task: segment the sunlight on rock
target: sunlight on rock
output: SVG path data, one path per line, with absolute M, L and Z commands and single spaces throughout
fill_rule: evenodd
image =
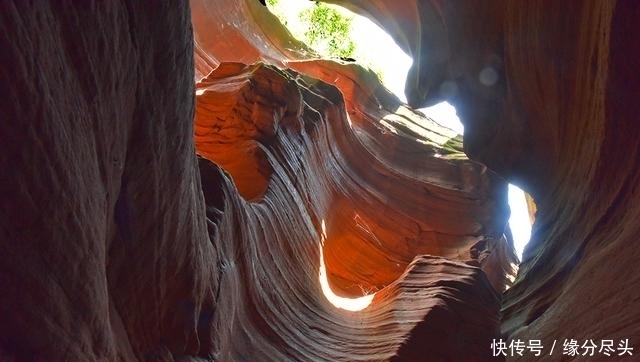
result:
M 404 93 L 406 79 L 408 71 L 412 64 L 412 59 L 400 49 L 390 36 L 372 21 L 339 6 L 329 4 L 329 6 L 337 10 L 343 15 L 353 19 L 350 34 L 352 39 L 356 45 L 353 57 L 358 63 L 370 69 L 378 74 L 384 86 L 397 96 L 401 101 L 406 102 L 406 97 Z M 523 191 L 510 184 L 509 189 L 509 203 L 511 210 L 511 217 L 509 221 L 517 254 L 521 260 L 524 247 L 529 240 L 531 231 L 531 224 Z M 287 20 L 283 21 L 295 37 L 302 38 L 306 28 L 300 21 L 298 13 L 313 6 L 314 2 L 304 2 L 293 0 L 279 0 L 276 8 L 272 10 Z M 456 108 L 447 102 L 442 102 L 430 107 L 418 109 L 422 113 L 439 124 L 449 128 L 459 134 L 464 134 L 464 127 L 456 113 Z M 373 296 L 368 296 L 356 299 L 342 298 L 333 294 L 326 279 L 323 260 L 321 260 L 320 278 L 325 295 L 337 306 L 344 309 L 352 310 L 358 307 L 341 307 L 342 303 L 369 303 Z M 493 85 L 497 80 L 497 73 L 492 67 L 485 67 L 478 75 L 480 82 L 486 85 Z M 391 132 L 395 132 L 395 128 L 390 120 L 382 119 L 381 124 Z
M 326 268 L 324 263 L 323 248 L 324 241 L 326 237 L 326 227 L 324 219 L 322 222 L 322 238 L 319 244 L 320 252 L 320 258 L 319 279 L 323 293 L 329 302 L 331 302 L 335 307 L 350 311 L 359 311 L 368 307 L 371 303 L 376 293 L 356 298 L 347 298 L 336 295 L 331 288 L 328 281 L 327 276 Z

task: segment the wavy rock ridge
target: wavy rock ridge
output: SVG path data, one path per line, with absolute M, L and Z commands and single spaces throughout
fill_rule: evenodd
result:
M 245 199 L 240 205 L 249 217 L 234 226 L 219 224 L 217 230 L 258 227 L 242 237 L 236 235 L 217 240 L 214 244 L 233 239 L 235 252 L 224 253 L 239 270 L 226 270 L 223 277 L 233 284 L 249 284 L 250 294 L 238 295 L 237 300 L 257 300 L 255 305 L 231 301 L 240 315 L 264 314 L 270 317 L 267 323 L 249 319 L 248 325 L 264 325 L 259 332 L 272 343 L 257 350 L 242 348 L 243 355 L 237 350 L 224 350 L 224 359 L 233 360 L 268 355 L 275 360 L 287 359 L 287 354 L 266 353 L 270 349 L 282 350 L 281 343 L 308 345 L 310 350 L 299 348 L 292 357 L 297 360 L 388 360 L 395 355 L 402 360 L 415 353 L 415 347 L 399 348 L 401 343 L 429 332 L 428 326 L 439 326 L 443 313 L 460 325 L 462 316 L 483 315 L 477 330 L 469 329 L 465 338 L 475 344 L 460 354 L 461 358 L 483 359 L 492 329 L 496 335 L 498 296 L 478 268 L 433 257 L 413 258 L 420 254 L 439 255 L 494 269 L 501 264 L 492 259 L 482 260 L 479 251 L 505 240 L 473 236 L 475 225 L 482 225 L 481 215 L 494 213 L 494 198 L 504 199 L 504 185 L 484 168 L 465 159 L 434 157 L 435 151 L 453 154 L 457 152 L 419 142 L 405 150 L 383 147 L 375 155 L 359 139 L 369 140 L 382 133 L 377 128 L 373 136 L 347 119 L 338 89 L 301 75 L 258 64 L 252 66 L 224 63 L 197 85 L 196 142 L 198 153 L 214 161 L 230 173 Z M 332 287 L 345 295 L 361 295 L 365 291 L 378 291 L 370 307 L 360 313 L 339 312 L 327 302 L 321 291 L 318 278 L 320 245 Z M 421 154 L 427 169 L 443 171 L 435 173 L 390 168 L 389 156 L 403 159 L 399 152 L 409 155 Z M 446 235 L 446 225 L 438 225 L 438 219 L 456 214 L 460 231 L 469 223 L 467 235 Z M 434 354 L 444 354 L 457 342 L 446 338 L 433 349 Z M 387 336 L 379 348 L 367 337 L 374 329 Z M 433 197 L 415 201 L 415 192 L 447 195 L 448 201 Z M 470 297 L 478 302 L 474 305 L 456 305 L 455 300 Z M 280 336 L 293 329 L 310 340 Z M 403 186 L 394 194 L 388 179 L 392 177 Z M 470 202 L 468 215 L 454 206 Z M 493 282 L 501 287 L 506 282 L 503 272 Z M 224 207 L 213 215 L 237 214 Z M 281 304 L 294 311 L 293 315 L 281 314 Z M 313 318 L 301 318 L 296 314 L 313 311 Z M 324 340 L 320 349 L 311 342 L 317 338 Z M 406 111 L 405 116 L 420 120 L 421 116 Z M 448 335 L 461 337 L 464 333 L 451 331 Z M 205 199 L 214 194 L 205 187 Z M 257 268 L 243 275 L 242 268 Z M 366 351 L 357 348 L 368 340 Z M 283 324 L 281 332 L 275 330 L 274 325 Z M 251 165 L 235 166 L 250 159 Z M 237 260 L 236 253 L 249 254 Z M 386 208 L 384 215 L 373 211 Z M 203 177 L 203 186 L 211 182 Z M 247 337 L 229 338 L 242 341 Z
M 544 346 L 574 338 L 578 342 L 607 340 L 637 342 L 640 338 L 637 313 L 630 307 L 639 301 L 637 263 L 639 255 L 633 247 L 639 229 L 635 221 L 638 178 L 637 163 L 638 148 L 637 103 L 634 95 L 639 94 L 637 69 L 640 57 L 633 44 L 638 41 L 637 32 L 631 30 L 640 18 L 640 7 L 633 1 L 528 3 L 500 2 L 405 2 L 418 9 L 409 16 L 399 11 L 377 13 L 368 9 L 385 9 L 384 2 L 355 2 L 346 5 L 361 12 L 372 14 L 382 24 L 401 24 L 391 30 L 422 41 L 409 45 L 415 61 L 407 83 L 407 97 L 415 106 L 433 103 L 443 97 L 442 84 L 455 82 L 457 92 L 448 95 L 465 125 L 465 152 L 522 187 L 534 197 L 537 208 L 531 243 L 525 252 L 515 284 L 503 297 L 502 330 L 511 340 L 541 339 Z M 597 361 L 611 358 L 601 353 L 591 356 L 559 355 L 554 356 L 509 356 L 508 360 L 528 361 L 581 360 L 585 358 Z M 484 86 L 480 74 L 488 67 L 500 76 L 493 87 Z M 424 34 L 441 34 L 444 28 L 444 37 L 420 36 Z M 440 21 L 429 21 L 436 13 Z M 614 260 L 615 267 L 604 267 Z
M 636 207 L 640 138 L 632 118 L 638 113 L 637 50 L 627 47 L 640 39 L 631 29 L 640 17 L 640 6 L 632 1 L 536 4 L 493 1 L 476 7 L 468 2 L 349 2 L 349 7 L 378 20 L 415 57 L 406 92 L 413 105 L 427 104 L 448 95 L 456 103 L 467 129 L 464 150 L 500 174 L 465 156 L 456 134 L 403 105 L 368 73 L 356 65 L 313 59 L 257 1 L 192 1 L 189 6 L 148 2 L 29 4 L 8 1 L 0 4 L 0 44 L 3 49 L 0 76 L 0 162 L 0 360 L 204 361 L 494 361 L 489 344 L 496 338 L 542 339 L 546 347 L 554 338 L 639 340 L 637 315 L 628 307 L 640 300 L 634 268 L 639 254 L 629 247 L 639 232 Z M 500 297 L 512 274 L 513 251 L 506 237 L 506 184 L 501 176 L 523 184 L 537 205 L 533 239 L 513 287 Z M 334 307 L 322 292 L 321 275 L 338 295 L 354 297 L 376 291 L 369 307 L 355 313 Z M 477 83 L 477 74 L 491 66 L 501 79 L 492 88 Z M 455 82 L 457 94 L 438 92 L 442 82 Z M 528 355 L 507 360 L 534 360 Z

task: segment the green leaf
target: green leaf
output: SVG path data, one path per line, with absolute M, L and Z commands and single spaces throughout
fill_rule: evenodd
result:
M 316 3 L 315 6 L 304 11 L 299 14 L 300 21 L 307 25 L 308 30 L 304 33 L 306 43 L 308 44 L 321 54 L 331 57 L 351 57 L 355 50 L 355 44 L 350 38 L 351 23 L 353 18 L 343 16 L 336 10 L 322 3 Z

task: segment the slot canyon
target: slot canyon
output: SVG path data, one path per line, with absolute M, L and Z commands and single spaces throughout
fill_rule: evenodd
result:
M 633 0 L 522 1 L 493 0 L 326 0 L 367 17 L 382 27 L 413 60 L 406 82 L 407 105 L 384 87 L 374 73 L 353 62 L 318 57 L 257 0 L 119 1 L 72 0 L 46 1 L 0 0 L 0 362 L 57 361 L 197 362 L 210 361 L 470 361 L 640 361 L 640 248 L 640 163 L 640 2 Z M 530 195 L 532 236 L 519 263 L 508 226 L 507 184 L 517 184 Z M 415 110 L 447 99 L 455 106 L 465 129 L 464 137 Z M 328 287 L 338 296 L 366 302 L 356 311 L 338 307 L 325 296 Z M 488 85 L 479 75 L 488 68 L 495 77 Z M 567 340 L 577 343 L 577 354 L 567 348 Z M 530 345 L 540 342 L 539 355 Z

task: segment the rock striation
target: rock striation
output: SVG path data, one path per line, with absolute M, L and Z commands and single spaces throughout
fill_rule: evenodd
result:
M 401 102 L 381 86 L 374 75 L 355 64 L 317 59 L 311 50 L 293 38 L 258 1 L 194 0 L 189 3 L 123 2 L 0 3 L 0 192 L 0 361 L 499 361 L 490 348 L 493 339 L 519 340 L 541 339 L 546 349 L 554 339 L 629 339 L 631 346 L 640 341 L 635 305 L 640 300 L 634 243 L 637 236 L 640 130 L 635 124 L 639 90 L 635 24 L 640 17 L 640 4 L 626 0 L 542 3 L 411 1 L 352 1 L 340 3 L 382 24 L 415 61 L 406 85 L 411 107 L 448 99 L 455 103 L 467 130 L 464 139 Z M 508 235 L 505 179 L 521 184 L 535 200 L 534 234 L 513 284 L 515 256 Z M 369 297 L 370 303 L 360 311 L 347 311 L 329 302 L 323 280 L 339 297 Z M 605 360 L 608 356 L 563 356 L 506 356 L 513 361 Z
M 467 154 L 525 189 L 534 199 L 536 212 L 531 243 L 525 251 L 514 286 L 503 295 L 502 331 L 511 340 L 542 339 L 544 347 L 572 339 L 580 342 L 615 340 L 615 357 L 631 359 L 636 357 L 620 356 L 619 342 L 626 340 L 637 345 L 640 335 L 637 315 L 631 306 L 639 302 L 637 263 L 640 256 L 633 247 L 640 227 L 635 223 L 638 177 L 638 146 L 637 107 L 639 54 L 633 45 L 638 41 L 637 32 L 631 30 L 640 17 L 640 7 L 633 1 L 526 3 L 502 2 L 394 2 L 394 6 L 418 9 L 413 12 L 392 11 L 384 2 L 335 2 L 376 18 L 378 23 L 397 33 L 396 39 L 417 38 L 408 48 L 414 56 L 414 64 L 407 81 L 407 97 L 414 106 L 421 106 L 435 102 L 446 96 L 454 103 L 465 126 L 464 148 Z M 577 355 L 509 356 L 508 361 L 606 360 L 610 357 L 602 353 L 589 356 Z M 497 77 L 490 85 L 483 73 L 491 69 Z M 420 37 L 426 33 L 438 34 L 439 29 L 444 31 L 444 38 Z M 437 21 L 429 21 L 436 13 Z

